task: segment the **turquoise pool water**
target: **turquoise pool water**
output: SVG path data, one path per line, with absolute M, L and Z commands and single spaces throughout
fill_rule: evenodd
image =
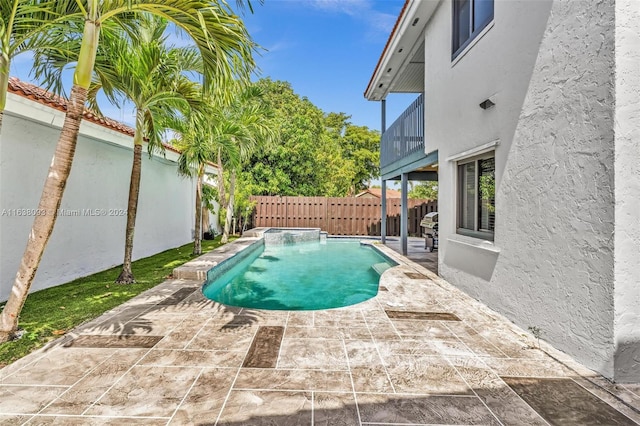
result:
M 361 244 L 357 241 L 335 241 L 330 239 L 325 242 L 309 242 L 275 246 L 263 246 L 222 274 L 216 274 L 215 267 L 208 276 L 213 279 L 205 284 L 202 292 L 208 298 L 227 305 L 272 310 L 314 310 L 340 307 L 355 304 L 369 299 L 377 294 L 380 274 L 395 263 L 388 260 L 371 247 Z

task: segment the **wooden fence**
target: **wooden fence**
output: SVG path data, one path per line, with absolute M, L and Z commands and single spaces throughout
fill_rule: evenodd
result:
M 381 200 L 375 198 L 335 197 L 290 197 L 268 196 L 254 196 L 250 198 L 255 204 L 255 208 L 252 218 L 252 227 L 301 227 L 320 228 L 332 235 L 360 235 L 379 236 L 381 228 Z M 437 201 L 408 199 L 409 235 L 420 236 L 419 222 L 424 215 L 437 210 Z M 387 236 L 400 236 L 400 199 L 387 199 Z

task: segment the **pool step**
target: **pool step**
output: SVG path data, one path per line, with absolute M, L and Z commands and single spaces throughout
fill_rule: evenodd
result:
M 380 262 L 382 263 L 377 263 L 371 266 L 379 275 L 383 275 L 381 274 L 392 266 L 385 262 Z

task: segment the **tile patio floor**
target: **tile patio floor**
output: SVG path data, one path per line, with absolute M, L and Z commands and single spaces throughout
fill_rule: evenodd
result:
M 407 258 L 412 261 L 424 267 L 434 273 L 438 275 L 438 249 L 430 252 L 425 251 L 425 242 L 424 238 L 413 237 L 409 237 L 407 244 Z M 397 253 L 401 254 L 400 239 L 399 237 L 387 237 L 386 245 Z
M 380 291 L 375 298 L 349 308 L 311 312 L 292 312 L 229 308 L 204 299 L 199 290 L 202 280 L 174 279 L 159 285 L 48 346 L 0 370 L 0 424 L 50 424 L 73 425 L 97 424 L 306 425 L 596 425 L 628 425 L 640 423 L 640 385 L 614 385 L 542 342 L 540 350 L 526 333 L 448 284 L 423 267 L 405 259 L 387 247 L 381 248 L 402 264 L 383 273 Z M 247 242 L 243 240 L 220 250 L 228 255 Z M 199 263 L 203 265 L 220 254 L 213 254 Z

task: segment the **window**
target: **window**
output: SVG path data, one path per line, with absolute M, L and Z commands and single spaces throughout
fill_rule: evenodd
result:
M 464 235 L 493 240 L 495 225 L 495 159 L 494 152 L 458 163 L 458 221 L 457 232 Z
M 473 39 L 493 20 L 494 12 L 494 0 L 453 0 L 453 22 L 452 45 L 452 60 L 456 58 Z

